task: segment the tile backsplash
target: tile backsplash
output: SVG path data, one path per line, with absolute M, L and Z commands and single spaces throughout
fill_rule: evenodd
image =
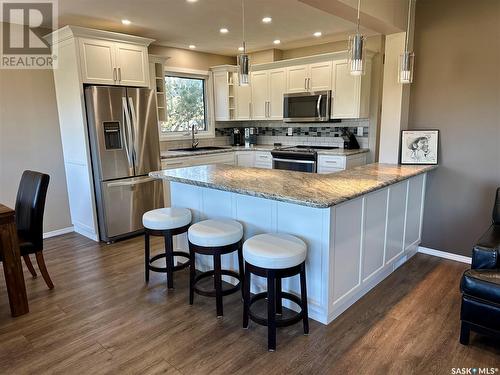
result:
M 356 135 L 358 126 L 363 128 L 363 136 L 356 136 L 361 148 L 369 148 L 368 144 L 369 130 L 369 119 L 356 119 L 354 120 L 345 120 L 328 123 L 315 123 L 311 124 L 299 123 L 283 123 L 283 121 L 225 121 L 216 123 L 215 138 L 199 139 L 199 146 L 219 146 L 230 145 L 232 142 L 232 133 L 234 128 L 257 127 L 258 131 L 257 143 L 262 144 L 269 144 L 280 143 L 284 145 L 296 145 L 300 144 L 311 145 L 326 145 L 343 147 L 343 141 L 340 136 L 341 132 L 341 128 L 348 127 Z M 175 141 L 164 141 L 160 142 L 162 151 L 174 148 L 190 147 L 192 140 L 177 140 Z M 292 128 L 292 136 L 287 136 L 288 128 Z

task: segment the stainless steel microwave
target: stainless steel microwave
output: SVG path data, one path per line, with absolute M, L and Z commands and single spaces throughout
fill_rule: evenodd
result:
M 317 91 L 315 92 L 292 93 L 284 94 L 284 122 L 325 122 L 330 121 L 331 91 Z

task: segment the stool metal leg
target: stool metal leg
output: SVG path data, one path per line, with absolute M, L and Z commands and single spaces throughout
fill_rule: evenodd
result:
M 167 272 L 167 285 L 169 289 L 173 289 L 174 285 L 173 284 L 173 271 L 174 267 L 173 256 L 173 240 L 171 235 L 164 235 L 165 251 L 166 266 Z
M 275 310 L 276 302 L 275 279 L 275 275 L 274 270 L 268 270 L 267 281 L 267 293 L 268 301 L 267 305 L 268 313 L 268 351 L 276 351 L 276 314 Z
M 214 286 L 216 294 L 216 303 L 217 317 L 223 317 L 223 308 L 222 289 L 222 285 L 221 262 L 221 255 L 217 253 L 214 257 Z
M 149 281 L 149 271 L 150 271 L 149 267 L 150 257 L 150 236 L 148 232 L 146 230 L 145 235 L 145 280 L 147 284 Z
M 282 279 L 279 277 L 277 277 L 276 280 L 276 314 L 278 315 L 282 315 Z
M 243 328 L 247 329 L 248 328 L 249 320 L 249 313 L 250 295 L 251 273 L 248 268 L 247 264 L 245 262 L 245 281 L 243 285 L 244 294 L 243 296 L 244 300 L 243 321 Z
M 301 266 L 300 276 L 301 294 L 302 306 L 303 324 L 304 334 L 309 334 L 308 314 L 307 291 L 306 284 L 306 280 L 305 261 Z
M 240 285 L 242 296 L 243 301 L 245 297 L 245 277 L 244 264 L 242 251 L 242 247 L 240 246 L 238 250 L 238 259 L 239 267 Z
M 189 301 L 190 305 L 193 305 L 194 299 L 194 288 L 196 271 L 195 266 L 195 253 L 190 244 L 189 246 L 190 262 L 189 269 L 190 267 L 190 273 L 189 294 Z

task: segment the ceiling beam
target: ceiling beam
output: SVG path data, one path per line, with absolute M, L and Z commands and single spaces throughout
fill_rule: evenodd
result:
M 406 10 L 408 5 L 408 1 L 392 0 L 372 0 L 361 2 L 361 6 L 360 25 L 377 33 L 385 35 L 401 32 L 405 30 L 406 26 Z M 355 23 L 357 22 L 357 0 L 299 0 L 300 2 L 349 21 Z

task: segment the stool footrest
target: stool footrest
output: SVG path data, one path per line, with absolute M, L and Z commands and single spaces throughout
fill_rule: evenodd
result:
M 210 277 L 214 276 L 214 270 L 208 270 L 210 271 L 203 272 L 195 276 L 194 283 L 194 291 L 198 294 L 204 296 L 211 297 L 215 297 L 216 293 L 215 289 L 209 290 L 204 290 L 199 288 L 196 284 L 201 280 Z M 222 295 L 224 296 L 232 294 L 238 291 L 241 287 L 241 283 L 240 276 L 237 272 L 230 270 L 221 270 L 222 275 L 230 276 L 236 278 L 239 282 L 235 285 L 229 288 L 222 290 Z
M 298 322 L 303 319 L 303 308 L 302 303 L 300 298 L 292 294 L 285 292 L 281 292 L 281 298 L 289 300 L 295 303 L 301 307 L 301 311 L 296 313 L 289 318 L 283 319 L 276 319 L 276 327 L 284 327 L 292 325 Z M 248 312 L 249 318 L 253 321 L 261 325 L 268 326 L 268 319 L 260 316 L 254 313 L 251 308 L 253 303 L 259 300 L 267 298 L 268 292 L 263 292 L 254 295 L 250 297 L 249 307 Z
M 150 258 L 148 267 L 151 271 L 156 272 L 163 273 L 167 273 L 167 269 L 166 267 L 162 267 L 154 266 L 153 263 L 154 262 L 160 259 L 165 258 L 166 258 L 166 254 L 164 253 L 160 253 Z M 189 261 L 178 265 L 174 266 L 173 271 L 176 271 L 189 267 Z M 189 259 L 189 254 L 185 252 L 178 251 L 174 251 L 172 256 L 178 256 Z

